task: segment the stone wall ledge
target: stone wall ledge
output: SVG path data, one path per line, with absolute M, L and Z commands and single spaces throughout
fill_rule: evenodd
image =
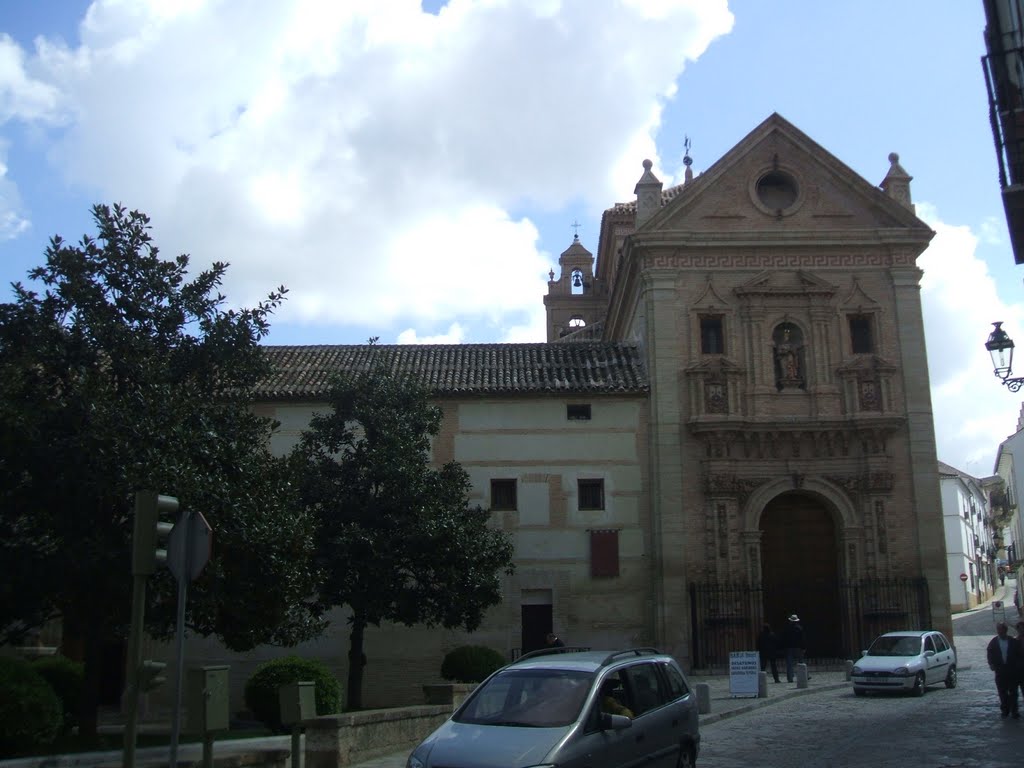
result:
M 411 749 L 447 719 L 453 713 L 451 704 L 436 704 L 351 712 L 321 716 L 301 722 L 305 732 L 305 768 L 338 768 L 407 749 Z

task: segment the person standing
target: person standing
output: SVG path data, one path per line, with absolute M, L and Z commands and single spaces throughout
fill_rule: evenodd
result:
M 783 632 L 783 643 L 786 654 L 786 672 L 788 682 L 792 683 L 794 679 L 795 664 L 800 663 L 804 659 L 806 647 L 804 630 L 797 614 L 792 614 L 788 619 L 787 625 Z
M 757 645 L 760 661 L 760 667 L 761 671 L 765 671 L 769 662 L 774 682 L 779 683 L 780 681 L 777 665 L 778 639 L 777 635 L 773 632 L 769 624 L 765 623 L 762 630 L 757 639 Z
M 987 662 L 994 674 L 1000 705 L 1001 716 L 1005 718 L 1011 716 L 1015 719 L 1019 719 L 1017 684 L 1019 646 L 1018 639 L 1009 637 L 1007 624 L 999 621 L 996 625 L 996 636 L 991 639 L 986 650 Z
M 545 647 L 548 648 L 562 648 L 566 644 L 553 632 L 547 633 Z
M 1015 643 L 1017 647 L 1016 681 L 1016 685 L 1020 690 L 1021 699 L 1024 700 L 1024 620 L 1019 620 L 1016 625 L 1016 634 Z

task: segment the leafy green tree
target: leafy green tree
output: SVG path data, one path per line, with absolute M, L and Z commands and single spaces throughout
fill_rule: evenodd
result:
M 286 461 L 268 453 L 272 422 L 253 414 L 250 392 L 268 367 L 258 342 L 269 330 L 268 318 L 285 296 L 281 287 L 252 309 L 228 309 L 219 288 L 228 265 L 218 263 L 188 279 L 189 257 L 163 260 L 151 240 L 148 217 L 139 212 L 100 205 L 92 210 L 98 233 L 72 245 L 55 236 L 46 250 L 46 264 L 28 273 L 36 290 L 13 284 L 14 302 L 0 304 L 0 559 L 8 576 L 0 581 L 0 640 L 11 642 L 54 617 L 62 619 L 64 649 L 85 661 L 85 677 L 78 721 L 83 735 L 95 734 L 101 648 L 125 636 L 130 616 L 132 493 L 146 488 L 177 496 L 183 507 L 204 512 L 214 531 L 214 558 L 189 592 L 190 627 L 203 634 L 216 633 L 231 649 L 244 650 L 262 642 L 293 643 L 316 635 L 323 626 L 311 596 L 316 583 L 312 563 L 314 519 L 298 505 Z M 172 634 L 176 592 L 165 570 L 150 580 L 149 630 L 159 636 Z
M 501 601 L 501 573 L 511 573 L 513 548 L 508 534 L 488 527 L 490 512 L 469 504 L 470 481 L 463 467 L 453 461 L 437 468 L 430 463 L 431 438 L 439 433 L 442 414 L 418 380 L 377 369 L 336 380 L 328 397 L 332 412 L 315 415 L 292 455 L 305 508 L 319 520 L 318 553 L 325 574 L 318 593 L 327 606 L 346 606 L 351 610 L 347 710 L 361 708 L 365 628 L 385 621 L 472 630 L 478 627 L 487 608 Z

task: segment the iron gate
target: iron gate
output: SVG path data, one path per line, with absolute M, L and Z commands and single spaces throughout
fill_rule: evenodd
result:
M 828 585 L 816 589 L 801 587 L 802 602 L 817 600 L 838 600 L 839 631 L 816 634 L 833 638 L 830 642 L 816 644 L 814 628 L 809 632 L 808 660 L 819 663 L 858 658 L 861 652 L 879 633 L 901 629 L 930 629 L 929 593 L 926 579 L 867 579 Z M 695 583 L 690 584 L 690 597 L 692 644 L 692 663 L 695 670 L 728 670 L 729 652 L 756 649 L 756 638 L 765 622 L 764 610 L 765 596 L 763 587 L 740 583 Z M 783 627 L 775 626 L 778 634 Z

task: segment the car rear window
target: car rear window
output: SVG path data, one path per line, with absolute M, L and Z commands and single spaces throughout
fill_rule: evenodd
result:
M 466 704 L 453 718 L 455 722 L 506 727 L 559 727 L 568 725 L 576 721 L 590 690 L 594 675 L 588 672 L 565 670 L 533 669 L 506 670 L 492 677 L 468 700 Z

